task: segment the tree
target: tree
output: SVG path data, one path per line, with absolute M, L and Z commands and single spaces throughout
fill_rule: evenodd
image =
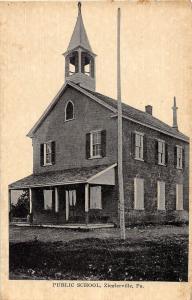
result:
M 20 195 L 16 204 L 16 205 L 11 204 L 11 213 L 12 217 L 25 218 L 29 213 L 29 194 L 28 190 L 24 190 L 22 194 Z

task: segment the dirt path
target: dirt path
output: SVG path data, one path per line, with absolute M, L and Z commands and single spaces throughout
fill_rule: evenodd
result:
M 118 239 L 120 235 L 118 228 L 98 229 L 90 230 L 89 232 L 85 232 L 66 229 L 44 228 L 34 228 L 24 227 L 10 226 L 9 234 L 10 238 L 10 242 L 14 243 L 37 240 L 45 242 L 66 241 L 77 240 L 75 239 L 93 238 L 106 239 L 111 238 Z M 180 239 L 188 235 L 188 226 L 184 226 L 180 227 L 168 225 L 162 226 L 151 226 L 130 228 L 126 228 L 126 239 L 132 241 L 137 242 L 145 240 L 153 241 L 157 241 L 162 238 L 166 238 L 174 237 Z

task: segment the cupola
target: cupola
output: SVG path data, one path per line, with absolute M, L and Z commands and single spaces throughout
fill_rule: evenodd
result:
M 83 87 L 87 88 L 91 90 L 95 90 L 95 56 L 96 56 L 93 52 L 89 42 L 85 28 L 83 22 L 81 11 L 81 4 L 79 1 L 78 6 L 78 14 L 76 23 L 69 45 L 67 50 L 64 54 L 65 58 L 65 81 L 71 81 Z

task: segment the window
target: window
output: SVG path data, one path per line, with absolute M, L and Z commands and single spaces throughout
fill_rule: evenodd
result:
M 91 157 L 94 158 L 101 157 L 101 131 L 96 131 L 98 132 L 92 132 L 90 138 L 91 136 Z
M 74 104 L 70 101 L 69 101 L 66 106 L 65 111 L 65 121 L 73 120 L 74 118 Z
M 102 203 L 101 190 L 101 186 L 92 186 L 94 187 L 90 187 L 90 209 L 102 209 Z
M 139 210 L 144 210 L 144 180 L 140 178 L 134 178 L 134 209 Z
M 177 145 L 176 148 L 176 166 L 178 169 L 182 169 L 183 167 L 183 150 L 182 146 Z
M 136 132 L 135 135 L 135 159 L 142 160 L 143 160 L 143 138 L 144 134 L 142 133 L 140 133 Z
M 158 164 L 161 165 L 165 165 L 165 141 L 161 140 L 158 140 Z
M 44 146 L 44 165 L 47 165 L 51 164 L 51 157 L 52 153 L 51 149 L 52 151 L 51 146 L 51 142 L 47 143 L 45 143 Z
M 78 53 L 79 52 L 75 51 L 70 54 L 70 55 L 66 57 L 66 77 L 70 76 L 78 72 Z
M 176 210 L 183 210 L 183 184 L 176 184 Z
M 82 52 L 81 55 L 81 72 L 86 75 L 91 77 L 94 78 L 94 58 L 92 56 L 85 52 Z
M 52 198 L 53 194 L 53 191 L 51 190 L 43 190 L 44 202 L 44 210 L 52 210 L 53 208 L 53 196 Z
M 98 131 L 93 131 L 89 133 L 86 134 L 86 157 L 87 159 L 91 159 L 105 157 L 106 155 L 106 130 L 96 130 Z
M 71 206 L 76 206 L 76 190 L 68 190 L 70 191 L 66 191 L 66 201 L 68 201 L 70 207 Z
M 55 163 L 55 143 L 54 141 L 50 141 L 40 145 L 40 162 L 41 166 L 45 166 L 52 165 Z
M 157 184 L 157 206 L 158 210 L 165 210 L 165 182 L 162 181 L 158 181 Z

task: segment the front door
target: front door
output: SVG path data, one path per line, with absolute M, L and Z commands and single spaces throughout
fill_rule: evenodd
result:
M 67 223 L 69 221 L 74 221 L 75 219 L 75 214 L 77 199 L 76 190 L 74 189 L 72 190 L 66 190 L 65 194 L 66 204 L 66 219 Z

